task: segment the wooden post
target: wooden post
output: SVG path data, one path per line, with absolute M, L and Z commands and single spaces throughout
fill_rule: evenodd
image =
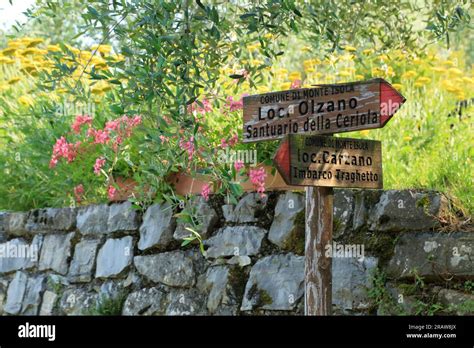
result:
M 331 257 L 326 257 L 325 252 L 325 247 L 332 242 L 333 216 L 333 187 L 306 187 L 306 212 L 305 235 L 305 315 L 331 315 L 332 309 L 332 261 Z

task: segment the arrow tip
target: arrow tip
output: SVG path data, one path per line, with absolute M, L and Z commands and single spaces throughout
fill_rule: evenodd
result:
M 289 135 L 282 140 L 273 159 L 274 164 L 287 185 L 291 185 L 290 180 L 290 146 Z
M 385 125 L 398 110 L 401 106 L 407 99 L 400 93 L 391 85 L 386 81 L 382 80 L 380 84 L 380 112 L 381 122 L 382 126 Z

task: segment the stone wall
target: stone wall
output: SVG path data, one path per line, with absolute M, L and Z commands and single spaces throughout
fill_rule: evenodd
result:
M 185 216 L 179 222 L 169 205 L 152 204 L 144 213 L 133 209 L 129 202 L 61 209 L 49 208 L 23 212 L 0 212 L 0 315 L 67 315 L 100 314 L 147 315 L 229 315 L 276 314 L 291 315 L 303 313 L 304 249 L 304 194 L 289 192 L 272 192 L 264 200 L 255 194 L 246 194 L 235 206 L 226 204 L 214 196 L 207 203 L 200 197 L 194 197 L 187 204 L 197 214 L 205 251 L 204 256 L 195 242 L 183 247 L 181 243 L 190 233 L 191 221 Z M 439 217 L 445 213 L 446 200 L 436 192 L 416 191 L 336 190 L 334 210 L 333 279 L 333 301 L 335 313 L 348 314 L 459 313 L 472 313 L 474 301 L 474 234 L 469 232 L 439 232 Z

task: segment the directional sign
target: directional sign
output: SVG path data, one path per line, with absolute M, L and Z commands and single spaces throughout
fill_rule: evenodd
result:
M 299 89 L 243 97 L 243 118 L 244 122 L 243 143 L 280 139 L 290 134 L 328 134 L 383 127 L 400 107 L 405 102 L 405 98 L 386 81 L 382 79 L 375 79 L 367 81 L 328 85 L 319 85 L 313 88 Z
M 383 188 L 381 147 L 380 141 L 323 136 L 301 135 L 293 134 L 286 137 L 281 143 L 274 158 L 274 163 L 287 185 L 358 188 L 367 188 L 378 189 Z

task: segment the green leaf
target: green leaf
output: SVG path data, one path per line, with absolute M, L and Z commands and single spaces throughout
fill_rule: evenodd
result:
M 117 104 L 113 104 L 109 106 L 110 110 L 114 113 L 120 115 L 124 114 L 124 111 L 122 107 L 120 106 L 122 105 Z

